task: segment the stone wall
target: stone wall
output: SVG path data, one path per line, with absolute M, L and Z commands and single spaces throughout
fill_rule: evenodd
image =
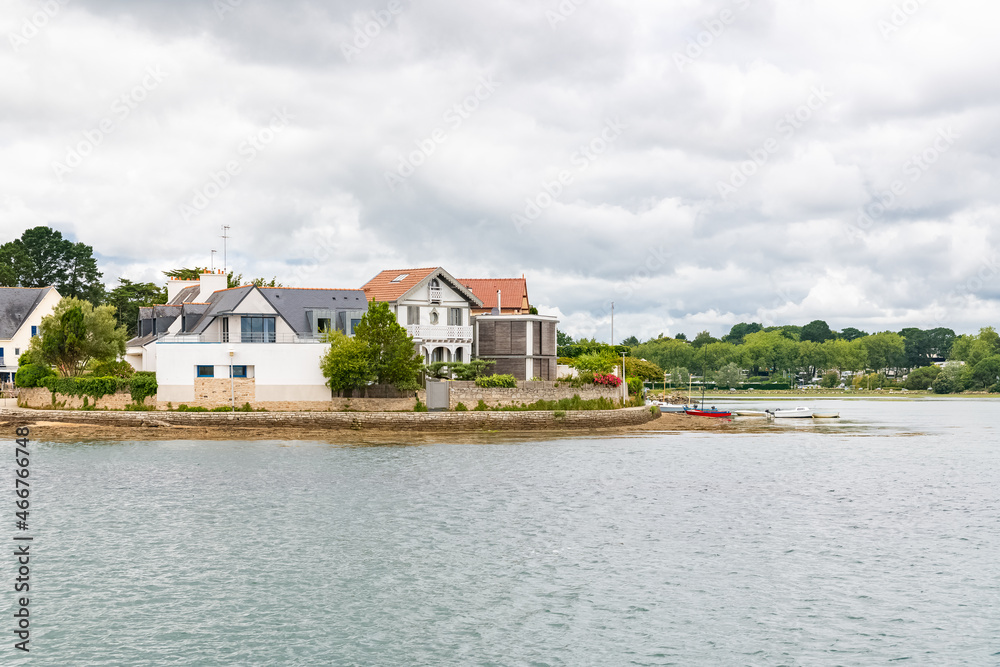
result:
M 36 420 L 116 426 L 124 428 L 185 426 L 192 427 L 221 427 L 234 429 L 234 437 L 238 437 L 238 428 L 309 428 L 339 430 L 443 431 L 447 432 L 488 431 L 585 430 L 642 425 L 660 417 L 660 411 L 642 407 L 615 410 L 569 411 L 562 413 L 550 411 L 401 413 L 383 412 L 212 413 L 166 412 L 124 412 L 0 409 L 4 419 L 16 425 L 31 423 Z M 178 437 L 191 438 L 190 431 L 183 431 Z M 170 431 L 166 430 L 163 437 L 169 438 Z
M 235 406 L 241 406 L 248 402 L 252 404 L 256 401 L 255 378 L 194 378 L 194 400 L 189 405 L 208 407 L 213 407 L 222 405 L 231 406 L 235 395 Z
M 450 406 L 452 410 L 460 402 L 471 410 L 482 400 L 490 407 L 530 404 L 540 400 L 558 400 L 578 395 L 584 400 L 603 398 L 614 400 L 621 400 L 622 389 L 591 385 L 575 388 L 567 382 L 535 381 L 518 382 L 516 388 L 507 389 L 495 388 L 480 388 L 470 381 L 453 381 L 449 383 L 451 389 Z
M 416 397 L 392 399 L 370 398 L 334 398 L 328 401 L 298 401 L 290 402 L 268 401 L 255 401 L 249 392 L 253 392 L 253 379 L 236 379 L 236 408 L 249 402 L 253 408 L 271 411 L 373 411 L 413 411 L 418 398 L 425 403 L 425 394 L 421 389 Z M 19 390 L 18 403 L 20 407 L 49 410 L 54 408 L 79 409 L 85 406 L 83 398 L 56 393 L 55 405 L 52 401 L 52 392 L 46 388 L 23 388 Z M 232 405 L 228 378 L 215 382 L 224 382 L 226 386 L 225 396 L 221 396 L 221 389 L 210 385 L 201 390 L 196 387 L 196 396 L 207 396 L 199 400 L 184 403 L 192 407 L 203 407 L 208 409 Z M 95 400 L 88 397 L 88 405 L 100 410 L 123 410 L 133 402 L 129 393 L 120 392 Z M 162 411 L 168 410 L 168 401 L 156 401 L 154 397 L 147 397 L 145 404 Z M 179 404 L 169 404 L 175 410 Z
M 79 409 L 84 407 L 84 397 L 56 394 L 54 405 L 52 392 L 48 388 L 40 387 L 38 388 L 20 388 L 18 395 L 18 405 L 22 407 L 41 409 L 59 408 L 72 409 Z M 118 392 L 117 393 L 104 396 L 96 400 L 91 397 L 86 397 L 88 406 L 93 406 L 97 409 L 118 410 L 123 410 L 129 405 L 134 403 L 129 392 Z M 156 402 L 155 397 L 147 397 L 144 403 L 149 406 L 153 406 Z

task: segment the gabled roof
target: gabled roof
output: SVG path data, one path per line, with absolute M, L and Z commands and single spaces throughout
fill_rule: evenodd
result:
M 37 288 L 0 287 L 0 339 L 5 340 L 11 339 L 38 305 L 53 288 L 53 286 Z
M 359 289 L 286 288 L 282 287 L 263 287 L 258 290 L 296 333 L 311 333 L 311 325 L 306 316 L 306 310 L 352 310 L 367 311 L 368 302 L 363 291 Z
M 406 296 L 412 291 L 434 277 L 438 277 L 467 299 L 475 306 L 482 306 L 482 301 L 466 287 L 441 267 L 428 268 L 383 270 L 361 287 L 369 301 L 388 302 L 398 301 Z
M 527 298 L 526 279 L 522 278 L 468 279 L 460 279 L 461 283 L 465 286 L 482 301 L 485 307 L 496 307 L 496 294 L 499 289 L 501 293 L 501 310 L 525 308 L 523 300 Z
M 438 269 L 436 266 L 429 268 L 403 269 L 384 270 L 366 283 L 361 288 L 365 293 L 369 301 L 388 302 L 395 301 L 411 290 Z

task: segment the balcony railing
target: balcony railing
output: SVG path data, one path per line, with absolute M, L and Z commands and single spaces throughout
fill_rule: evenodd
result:
M 219 334 L 182 334 L 168 335 L 158 338 L 157 343 L 257 343 L 261 344 L 274 343 L 325 343 L 326 334 L 305 334 L 258 332 L 243 334 L 239 333 Z
M 442 299 L 442 288 L 438 287 L 429 287 L 429 298 L 432 303 L 440 303 Z
M 406 325 L 407 333 L 415 339 L 428 340 L 458 340 L 471 341 L 473 334 L 473 327 L 469 326 L 441 325 Z

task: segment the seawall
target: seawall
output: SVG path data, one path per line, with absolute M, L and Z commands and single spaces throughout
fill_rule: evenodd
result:
M 43 421 L 131 428 L 181 426 L 185 427 L 275 429 L 295 428 L 305 429 L 405 431 L 523 431 L 546 430 L 583 430 L 637 426 L 659 418 L 659 410 L 651 411 L 647 406 L 611 410 L 573 411 L 520 411 L 516 412 L 486 411 L 421 413 L 405 412 L 345 412 L 205 413 L 150 411 L 122 412 L 105 411 L 35 410 L 20 408 L 0 408 L 0 417 L 14 425 Z

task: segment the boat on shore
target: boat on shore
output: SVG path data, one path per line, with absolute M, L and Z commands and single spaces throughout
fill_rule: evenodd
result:
M 812 415 L 814 419 L 835 419 L 839 418 L 839 412 L 826 412 L 814 411 Z
M 658 407 L 662 413 L 681 413 L 691 408 L 691 406 L 685 405 L 676 405 L 663 401 L 652 400 L 647 402 L 647 405 Z
M 813 409 L 803 406 L 799 406 L 792 409 L 776 409 L 767 411 L 775 418 L 813 418 Z
M 714 417 L 721 418 L 727 418 L 732 417 L 732 412 L 724 410 L 717 410 L 713 408 L 711 409 L 691 409 L 685 410 L 685 414 L 692 416 Z
M 736 411 L 732 411 L 734 416 L 745 417 L 769 417 L 770 415 L 767 411 L 755 410 L 740 410 Z

